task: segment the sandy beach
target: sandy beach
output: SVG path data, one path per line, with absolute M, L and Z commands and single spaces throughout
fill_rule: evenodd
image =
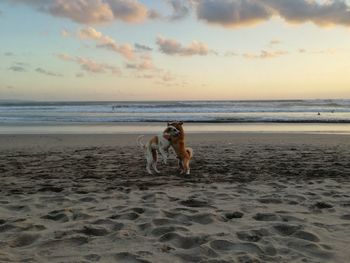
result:
M 180 176 L 177 171 L 177 162 L 173 155 L 167 165 L 159 164 L 160 175 L 148 175 L 145 171 L 145 160 L 142 152 L 136 144 L 136 135 L 0 135 L 0 262 L 185 262 L 348 262 L 350 255 L 350 135 L 306 134 L 211 133 L 207 134 L 189 134 L 186 143 L 194 149 L 194 158 L 191 164 L 192 172 L 191 176 Z

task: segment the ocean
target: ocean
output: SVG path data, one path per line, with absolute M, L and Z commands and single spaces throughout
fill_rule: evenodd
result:
M 180 120 L 188 123 L 190 127 L 197 127 L 201 131 L 230 131 L 241 130 L 243 126 L 250 130 L 262 129 L 268 127 L 273 130 L 277 127 L 282 130 L 299 129 L 298 127 L 310 127 L 306 129 L 311 131 L 350 132 L 350 100 L 268 100 L 263 101 L 194 101 L 116 102 L 0 102 L 0 133 L 8 133 L 29 130 L 37 131 L 50 129 L 59 131 L 64 127 L 63 131 L 72 132 L 81 127 L 88 131 L 94 132 L 94 127 L 106 127 L 110 132 L 127 130 L 133 126 L 138 131 L 140 124 L 147 130 L 152 129 L 146 127 L 153 127 L 169 121 Z

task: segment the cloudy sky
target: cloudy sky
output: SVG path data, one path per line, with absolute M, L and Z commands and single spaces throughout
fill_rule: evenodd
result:
M 37 100 L 177 100 L 200 99 L 287 99 L 310 98 L 350 98 L 350 1 L 339 0 L 51 0 L 0 0 L 0 99 Z

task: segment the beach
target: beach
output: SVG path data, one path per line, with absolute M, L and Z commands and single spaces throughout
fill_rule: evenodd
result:
M 159 164 L 160 175 L 148 175 L 145 170 L 145 161 L 142 151 L 136 144 L 136 134 L 81 135 L 77 134 L 41 135 L 0 135 L 0 170 L 2 185 L 0 192 L 0 262 L 343 262 L 347 262 L 350 255 L 348 244 L 350 240 L 350 139 L 349 135 L 331 134 L 249 133 L 192 133 L 187 136 L 187 144 L 195 150 L 190 177 L 178 175 L 176 157 L 171 155 L 168 165 Z

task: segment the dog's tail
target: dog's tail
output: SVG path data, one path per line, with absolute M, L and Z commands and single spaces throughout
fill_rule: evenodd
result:
M 193 156 L 193 149 L 189 147 L 188 148 L 187 146 L 186 151 L 189 155 L 191 159 Z
M 145 147 L 145 146 L 142 142 L 142 140 L 144 136 L 145 135 L 141 135 L 140 136 L 139 135 L 137 139 L 137 143 L 140 147 L 140 148 L 144 149 Z

